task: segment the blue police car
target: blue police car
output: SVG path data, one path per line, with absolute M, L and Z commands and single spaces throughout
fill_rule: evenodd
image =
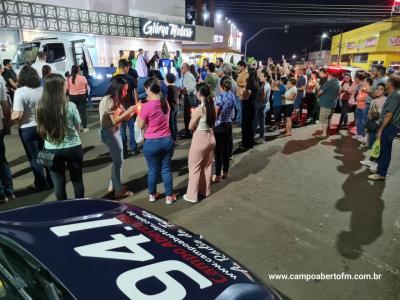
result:
M 166 220 L 133 205 L 104 200 L 93 200 L 85 199 L 49 203 L 7 211 L 0 213 L 0 299 L 67 300 L 71 299 L 102 300 L 136 299 L 141 300 L 213 299 L 218 300 L 267 300 L 282 299 L 273 289 L 263 285 L 246 269 L 221 251 L 198 236 Z

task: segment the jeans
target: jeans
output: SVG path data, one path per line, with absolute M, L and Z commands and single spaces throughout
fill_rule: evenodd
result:
M 348 113 L 350 108 L 349 101 L 347 100 L 340 100 L 341 112 L 341 114 L 339 123 L 339 127 L 343 125 L 346 126 L 347 126 L 348 122 Z
M 236 116 L 235 120 L 240 126 L 242 123 L 242 106 L 241 101 L 239 97 L 240 96 L 236 96 Z
M 231 147 L 230 142 L 232 138 L 232 123 L 224 123 L 219 125 L 214 129 L 214 133 L 216 142 L 215 151 L 215 162 L 216 176 L 221 176 L 221 170 L 223 169 L 224 172 L 227 173 L 229 172 L 229 161 L 231 153 Z
M 259 132 L 259 137 L 262 139 L 264 139 L 265 133 L 265 123 L 266 111 L 266 107 L 264 104 L 263 106 L 257 107 L 256 108 L 256 118 L 254 118 L 254 124 L 253 122 L 254 132 L 257 133 L 257 127 Z
M 107 145 L 112 159 L 111 177 L 110 184 L 114 189 L 116 193 L 120 192 L 122 189 L 121 179 L 122 175 L 123 159 L 123 148 L 121 134 L 120 129 L 115 129 L 114 127 L 100 130 L 101 138 L 102 142 Z
M 87 128 L 87 118 L 86 109 L 87 95 L 85 94 L 81 94 L 83 95 L 71 95 L 69 96 L 71 101 L 76 105 L 80 116 L 83 128 Z
M 156 188 L 158 176 L 161 173 L 162 180 L 164 184 L 165 192 L 166 196 L 172 196 L 173 192 L 173 182 L 171 168 L 171 161 L 174 151 L 174 144 L 172 139 L 169 135 L 169 137 L 165 137 L 156 139 L 149 139 L 145 140 L 143 148 L 143 152 L 148 166 L 148 191 L 151 195 L 157 193 L 157 188 Z
M 40 190 L 44 190 L 48 188 L 53 186 L 49 172 L 37 161 L 39 151 L 43 150 L 44 142 L 38 134 L 36 125 L 31 127 L 23 128 L 19 128 L 19 134 L 26 154 L 30 163 L 31 169 L 34 175 L 34 184 L 36 189 Z
M 377 132 L 369 132 L 368 139 L 368 149 L 371 150 L 373 145 L 376 140 L 376 136 Z
M 394 139 L 397 135 L 399 131 L 399 128 L 393 125 L 389 125 L 383 130 L 381 138 L 381 144 L 380 155 L 377 161 L 378 165 L 378 171 L 377 173 L 381 176 L 385 177 L 387 174 L 388 169 L 390 165 L 393 142 Z
M 176 108 L 171 108 L 169 124 L 170 129 L 173 141 L 176 142 L 177 140 L 178 129 L 177 124 L 177 119 L 178 109 Z
M 362 136 L 366 135 L 365 134 L 365 125 L 368 115 L 368 110 L 367 108 L 363 109 L 356 108 L 357 127 L 357 135 Z
M 121 135 L 124 153 L 128 153 L 128 149 L 127 142 L 128 144 L 128 139 L 126 131 L 128 126 L 129 130 L 129 140 L 130 148 L 132 152 L 136 152 L 137 150 L 137 145 L 134 134 L 135 118 L 134 118 L 127 121 L 123 121 L 121 124 Z
M 70 177 L 74 190 L 74 194 L 75 198 L 84 198 L 84 187 L 82 175 L 83 155 L 83 150 L 81 144 L 79 146 L 54 150 L 48 150 L 55 154 L 54 158 L 54 162 L 53 166 L 50 171 L 51 177 L 53 181 L 54 186 L 54 190 L 57 200 L 63 200 L 68 199 L 65 187 L 66 185 L 66 175 L 65 173 L 67 164 L 70 175 Z
M 275 124 L 279 124 L 281 122 L 282 106 L 273 106 L 273 108 Z
M 11 171 L 7 160 L 5 156 L 5 151 L 4 136 L 2 131 L 0 129 L 0 199 L 2 199 L 6 196 L 8 197 L 14 194 L 12 178 Z

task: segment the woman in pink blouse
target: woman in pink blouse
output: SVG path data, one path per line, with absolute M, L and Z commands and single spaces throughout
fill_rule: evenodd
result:
M 87 89 L 88 83 L 86 77 L 80 74 L 80 69 L 78 65 L 73 65 L 71 71 L 71 75 L 67 78 L 66 83 L 66 88 L 68 92 L 71 101 L 76 104 L 79 112 L 80 117 L 82 121 L 83 132 L 90 131 L 87 127 L 86 107 L 87 101 Z
M 145 89 L 148 96 L 148 102 L 143 104 L 137 121 L 138 127 L 145 130 L 144 136 L 145 140 L 143 148 L 143 152 L 148 166 L 148 182 L 149 202 L 155 202 L 159 196 L 156 189 L 157 183 L 157 178 L 160 172 L 164 183 L 166 198 L 166 204 L 172 204 L 176 199 L 176 195 L 173 194 L 173 182 L 171 168 L 171 161 L 174 151 L 174 143 L 171 134 L 169 124 L 170 108 L 165 98 L 161 93 L 161 88 L 160 81 L 153 77 L 147 80 L 144 84 Z

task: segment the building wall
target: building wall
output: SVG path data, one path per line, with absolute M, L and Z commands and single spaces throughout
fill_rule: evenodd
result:
M 27 2 L 76 8 L 86 9 L 96 11 L 141 17 L 156 19 L 162 21 L 185 24 L 185 0 L 113 0 L 69 0 L 63 2 L 59 0 L 22 0 Z
M 400 51 L 400 17 L 395 17 L 384 21 L 371 24 L 342 34 L 342 45 L 341 54 L 342 62 L 350 57 L 350 64 L 368 70 L 375 61 L 382 61 L 386 67 L 393 62 L 399 61 Z M 337 56 L 339 52 L 340 39 L 341 35 L 337 35 L 332 38 L 331 56 Z M 363 54 L 368 55 L 367 61 L 359 62 L 355 62 L 355 56 L 359 56 Z

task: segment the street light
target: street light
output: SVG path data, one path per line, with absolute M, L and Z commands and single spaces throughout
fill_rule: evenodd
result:
M 296 54 L 293 54 L 292 57 L 292 59 L 296 59 L 297 55 L 296 57 Z
M 327 33 L 323 33 L 321 37 L 320 50 L 320 64 L 322 61 L 322 53 L 323 41 L 325 38 L 329 38 L 331 40 Z
M 221 21 L 223 16 L 222 15 L 221 13 L 217 13 L 216 15 L 216 19 L 217 21 Z
M 245 55 L 244 57 L 246 62 L 247 56 L 247 51 L 248 43 L 264 31 L 267 30 L 268 30 L 284 29 L 286 34 L 287 33 L 289 29 L 289 25 L 285 25 L 284 27 L 266 27 L 260 30 L 256 33 L 249 39 L 245 42 Z

